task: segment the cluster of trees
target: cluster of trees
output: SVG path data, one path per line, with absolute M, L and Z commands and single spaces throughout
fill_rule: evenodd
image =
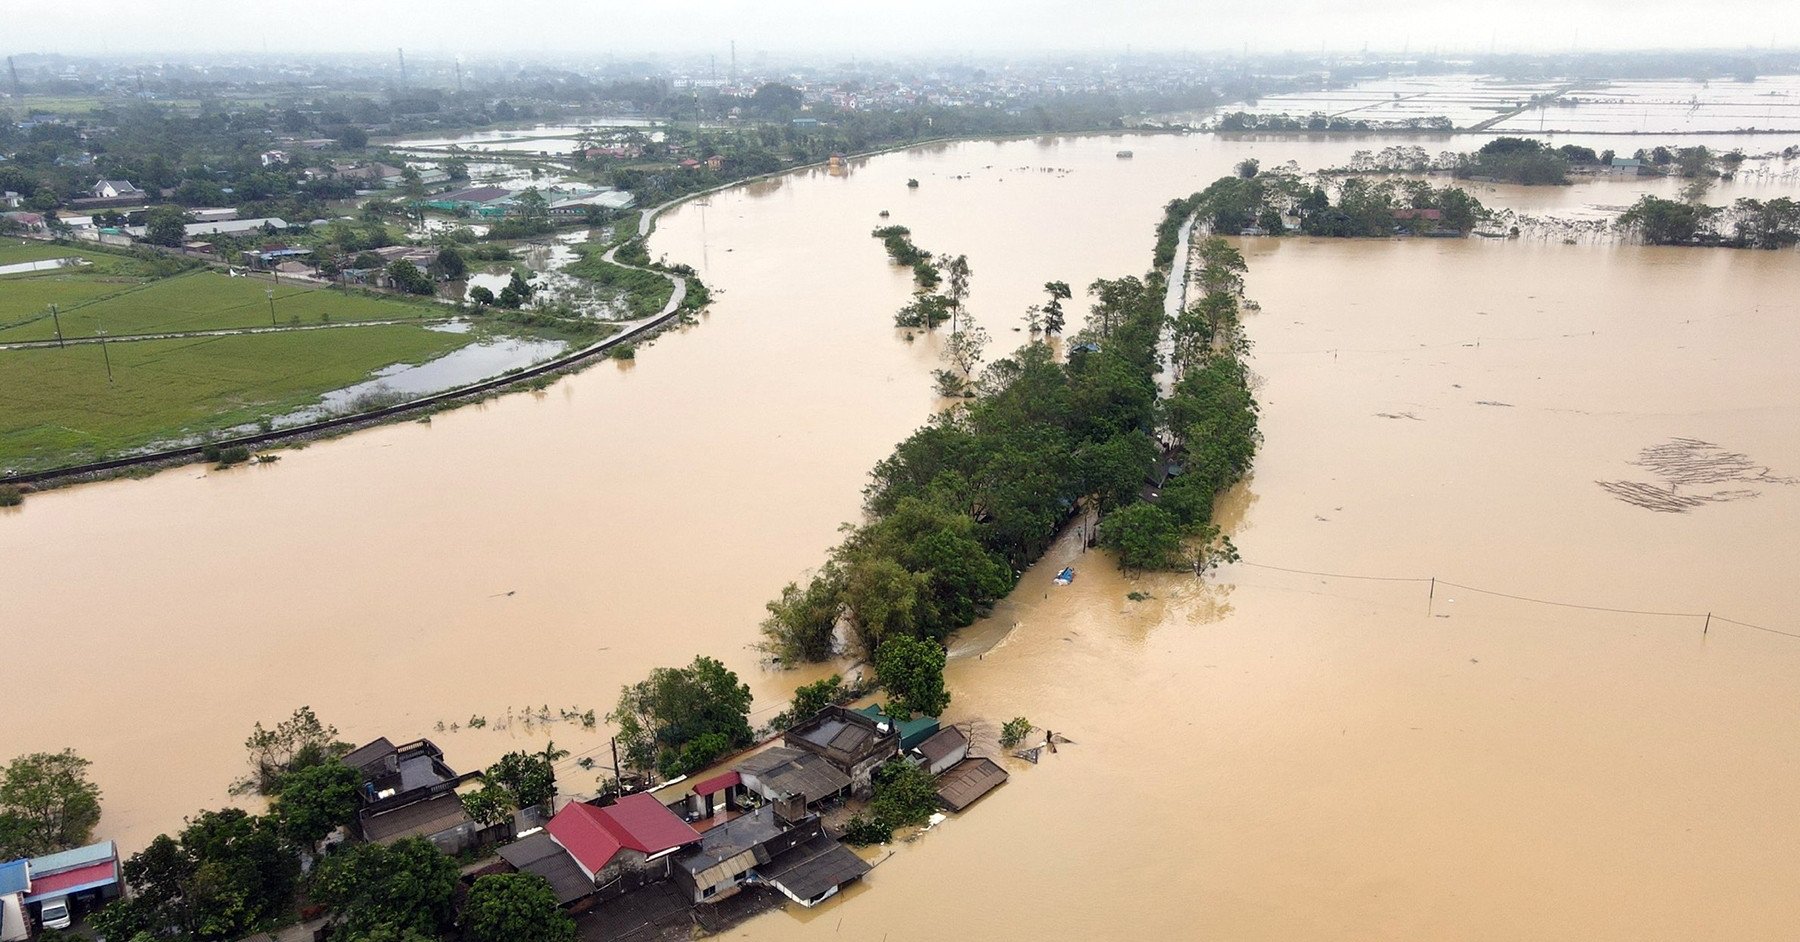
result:
M 1449 131 L 1455 128 L 1449 118 L 1441 116 L 1419 117 L 1385 121 L 1329 115 L 1323 112 L 1314 112 L 1302 117 L 1297 117 L 1287 114 L 1261 114 L 1238 111 L 1226 114 L 1220 119 L 1218 130 L 1226 132 L 1267 131 L 1306 131 L 1310 132 L 1404 130 Z
M 936 289 L 940 279 L 940 272 L 931 254 L 915 245 L 910 238 L 911 232 L 906 226 L 890 225 L 874 229 L 872 235 L 883 242 L 889 257 L 897 264 L 912 269 L 916 286 L 923 291 Z
M 887 842 L 896 828 L 923 825 L 937 809 L 936 785 L 931 775 L 923 768 L 901 760 L 879 767 L 874 774 L 874 790 L 866 813 L 854 814 L 845 826 L 845 839 L 853 844 L 866 845 Z
M 1571 164 L 1570 151 L 1585 151 L 1588 156 L 1593 157 L 1591 149 L 1569 147 L 1559 150 L 1540 140 L 1514 137 L 1495 137 L 1472 154 L 1459 155 L 1452 172 L 1458 177 L 1467 179 L 1476 177 L 1527 185 L 1559 185 L 1568 183 L 1567 173 Z
M 616 709 L 606 717 L 619 729 L 618 739 L 623 749 L 622 762 L 630 768 L 671 777 L 702 769 L 720 756 L 749 744 L 754 734 L 748 720 L 752 696 L 747 685 L 716 659 L 698 655 L 688 667 L 655 669 L 647 679 L 623 688 Z
M 1116 551 L 1123 569 L 1192 568 L 1197 574 L 1237 556 L 1230 542 L 1210 520 L 1216 496 L 1248 472 L 1258 438 L 1255 403 L 1249 391 L 1247 371 L 1240 357 L 1246 346 L 1239 327 L 1245 265 L 1242 255 L 1221 237 L 1211 237 L 1196 247 L 1199 266 L 1192 281 L 1202 294 L 1171 323 L 1171 366 L 1177 376 L 1169 396 L 1161 405 L 1160 422 L 1181 457 L 1181 472 L 1163 485 L 1157 502 L 1137 501 L 1125 505 L 1100 522 L 1100 544 Z
M 1156 261 L 1165 267 L 1172 259 L 1181 225 L 1194 213 L 1214 232 L 1232 234 L 1254 226 L 1276 236 L 1286 231 L 1285 216 L 1298 216 L 1300 231 L 1309 235 L 1335 237 L 1378 237 L 1392 235 L 1398 226 L 1418 228 L 1422 223 L 1396 218 L 1407 210 L 1436 210 L 1441 217 L 1427 226 L 1467 233 L 1488 214 L 1478 199 L 1459 187 L 1433 187 L 1426 181 L 1415 179 L 1372 180 L 1349 176 L 1336 185 L 1336 200 L 1323 183 L 1310 184 L 1291 171 L 1259 172 L 1253 161 L 1246 161 L 1235 175 L 1220 178 L 1200 192 L 1168 204 L 1157 234 Z
M 1743 248 L 1780 249 L 1800 244 L 1800 201 L 1785 197 L 1765 201 L 1743 197 L 1729 206 L 1715 206 L 1684 200 L 1672 200 L 1646 195 L 1620 216 L 1619 227 L 1654 245 L 1718 245 Z

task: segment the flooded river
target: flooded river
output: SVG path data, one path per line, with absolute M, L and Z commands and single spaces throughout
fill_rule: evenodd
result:
M 1022 713 L 1076 741 L 1036 767 L 1011 759 L 1012 783 L 878 866 L 863 886 L 817 911 L 756 919 L 740 937 L 931 938 L 950 923 L 984 938 L 1779 939 L 1800 914 L 1791 886 L 1800 857 L 1800 731 L 1792 705 L 1800 641 L 1714 622 L 1561 608 L 1471 592 L 1443 582 L 1609 608 L 1706 613 L 1789 630 L 1800 496 L 1800 394 L 1795 255 L 1506 241 L 1245 242 L 1266 446 L 1224 514 L 1246 559 L 1203 584 L 1170 575 L 1129 580 L 1065 542 L 992 617 L 957 639 L 950 719 L 996 723 Z M 1097 138 L 945 145 L 756 184 L 678 209 L 660 224 L 650 254 L 693 263 L 718 297 L 699 325 L 547 388 L 287 452 L 280 464 L 215 471 L 198 467 L 44 494 L 0 516 L 5 631 L 19 646 L 58 642 L 28 673 L 30 696 L 0 699 L 0 755 L 70 746 L 92 758 L 106 798 L 101 833 L 135 848 L 192 811 L 225 803 L 248 727 L 308 703 L 351 738 L 432 736 L 460 769 L 550 737 L 578 754 L 604 747 L 604 732 L 564 723 L 494 726 L 510 707 L 609 708 L 620 685 L 703 652 L 722 657 L 754 686 L 762 720 L 808 672 L 764 672 L 750 647 L 763 600 L 819 559 L 857 508 L 867 468 L 932 411 L 935 351 L 888 326 L 911 286 L 867 234 L 884 208 L 927 249 L 969 254 L 975 313 L 1005 347 L 1042 284 L 1142 271 L 1161 204 L 1209 182 L 1243 158 L 1335 165 L 1368 140 Z M 1626 502 L 1599 481 L 1677 488 L 1634 460 L 1676 438 L 1714 443 L 1770 473 L 1704 487 L 1719 498 L 1673 514 Z M 1545 199 L 1629 203 L 1634 182 L 1612 181 Z M 1441 580 L 1439 586 L 1309 576 L 1264 567 Z M 1053 590 L 1049 574 L 1072 563 L 1075 585 Z M 567 764 L 565 788 L 593 781 Z

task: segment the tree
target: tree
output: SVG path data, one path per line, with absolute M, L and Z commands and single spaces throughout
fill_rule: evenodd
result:
M 959 319 L 963 312 L 970 288 L 971 270 L 965 255 L 950 256 L 946 254 L 939 257 L 938 263 L 948 280 L 945 293 L 950 309 L 953 334 L 958 330 Z
M 618 727 L 628 766 L 641 770 L 657 770 L 669 778 L 696 769 L 689 764 L 699 761 L 699 751 L 682 752 L 686 746 L 709 735 L 717 736 L 705 745 L 729 749 L 748 745 L 754 736 L 747 719 L 752 698 L 749 687 L 716 659 L 698 655 L 687 668 L 656 668 L 647 679 L 623 688 L 617 707 L 607 718 Z
M 1034 727 L 1030 720 L 1022 716 L 1007 721 L 1003 726 L 999 741 L 1002 748 L 1010 749 L 1020 744 Z
M 101 816 L 99 788 L 86 778 L 90 761 L 67 748 L 59 753 L 35 753 L 13 759 L 0 774 L 0 859 L 36 856 L 85 844 Z
M 943 359 L 962 374 L 965 383 L 980 363 L 989 340 L 988 333 L 982 327 L 974 326 L 966 320 L 963 329 L 952 332 L 944 347 Z
M 834 674 L 829 677 L 798 687 L 788 708 L 774 718 L 770 723 L 774 728 L 784 729 L 798 723 L 831 705 L 846 700 L 850 691 L 844 686 L 841 675 Z
M 763 649 L 779 660 L 790 663 L 827 660 L 834 652 L 837 623 L 842 610 L 840 576 L 835 567 L 829 567 L 813 577 L 802 590 L 797 583 L 789 583 L 778 598 L 765 604 L 770 615 L 762 622 Z
M 1260 168 L 1260 164 L 1258 160 L 1254 158 L 1246 158 L 1238 163 L 1235 167 L 1235 171 L 1240 178 L 1249 179 L 1256 177 Z
M 1710 224 L 1718 208 L 1645 195 L 1620 216 L 1618 223 L 1624 229 L 1640 233 L 1646 243 L 1656 245 L 1673 245 L 1690 243 L 1710 233 Z
M 386 269 L 387 276 L 393 286 L 409 294 L 422 295 L 429 295 L 435 292 L 435 286 L 431 278 L 419 270 L 412 261 L 405 259 L 395 259 Z
M 364 932 L 383 926 L 403 932 L 409 930 L 432 936 L 450 926 L 454 915 L 454 897 L 459 879 L 458 865 L 424 838 L 410 837 L 389 845 L 371 844 L 346 845 L 328 857 L 316 868 L 308 890 L 310 899 L 331 909 L 340 924 L 351 932 Z
M 1167 569 L 1178 561 L 1181 544 L 1180 526 L 1175 517 L 1155 504 L 1140 502 L 1124 507 L 1106 517 L 1100 524 L 1100 544 L 1118 554 L 1121 568 L 1127 570 Z
M 274 812 L 284 835 L 301 847 L 311 847 L 336 828 L 355 820 L 360 773 L 333 758 L 320 764 L 301 769 L 285 775 Z
M 475 303 L 482 306 L 488 306 L 494 304 L 496 300 L 494 293 L 486 287 L 477 285 L 469 290 L 469 299 Z
M 477 879 L 470 890 L 462 915 L 463 938 L 469 942 L 573 942 L 576 930 L 573 920 L 560 908 L 556 895 L 545 878 L 531 873 L 488 874 Z
M 898 635 L 882 643 L 876 657 L 876 671 L 881 684 L 890 696 L 890 708 L 901 713 L 939 716 L 949 704 L 951 697 L 944 684 L 945 649 L 937 642 Z
M 460 280 L 467 274 L 467 263 L 460 251 L 452 247 L 447 247 L 441 250 L 431 266 L 432 273 L 447 280 Z
M 191 221 L 189 217 L 178 209 L 171 207 L 155 207 L 146 212 L 145 217 L 146 232 L 144 238 L 148 243 L 170 247 L 180 247 L 186 240 L 185 226 Z
M 233 792 L 255 791 L 265 795 L 278 794 L 283 776 L 346 754 L 353 748 L 349 744 L 337 740 L 338 732 L 335 727 L 323 724 L 309 706 L 302 706 L 289 718 L 270 731 L 257 722 L 246 742 L 252 774 L 250 778 L 234 786 Z
M 515 807 L 524 808 L 549 804 L 556 794 L 555 763 L 560 757 L 552 742 L 543 753 L 510 752 L 486 770 L 485 777 L 488 783 L 504 790 Z
M 1060 281 L 1046 282 L 1044 288 L 1049 298 L 1042 308 L 1043 314 L 1044 333 L 1049 334 L 1061 334 L 1065 326 L 1065 318 L 1062 302 L 1072 299 L 1072 290 L 1066 282 Z
M 517 206 L 521 217 L 527 220 L 540 220 L 548 217 L 548 202 L 541 192 L 534 186 L 525 189 L 517 198 Z
M 489 781 L 480 790 L 461 796 L 464 809 L 471 819 L 485 828 L 503 823 L 512 816 L 516 806 L 511 793 L 505 788 Z

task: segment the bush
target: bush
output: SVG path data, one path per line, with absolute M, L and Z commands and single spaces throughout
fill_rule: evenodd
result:
M 1021 743 L 1034 727 L 1027 718 L 1021 716 L 1006 722 L 1003 726 L 1000 739 L 1001 746 L 1010 749 Z
M 23 491 L 16 485 L 6 484 L 0 486 L 0 507 L 19 506 L 23 501 Z
M 623 360 L 635 360 L 635 345 L 627 343 L 616 346 L 611 349 L 611 357 Z
M 251 454 L 246 446 L 239 445 L 224 448 L 218 452 L 218 460 L 221 468 L 248 461 Z

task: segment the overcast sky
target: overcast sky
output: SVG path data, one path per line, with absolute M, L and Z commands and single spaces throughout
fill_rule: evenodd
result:
M 1033 53 L 1084 50 L 1316 51 L 1320 48 L 1431 51 L 1537 50 L 1800 46 L 1800 0 L 1713 0 L 1700 4 L 1667 0 L 1502 0 L 1480 4 L 1394 0 L 893 0 L 397 0 L 307 0 L 295 3 L 259 3 L 252 0 L 0 0 L 0 51 L 70 53 L 387 51 L 402 45 L 412 54 L 472 57 L 542 51 L 630 56 L 653 52 L 719 52 L 735 38 L 741 58 L 758 52 L 881 55 L 900 53 Z

